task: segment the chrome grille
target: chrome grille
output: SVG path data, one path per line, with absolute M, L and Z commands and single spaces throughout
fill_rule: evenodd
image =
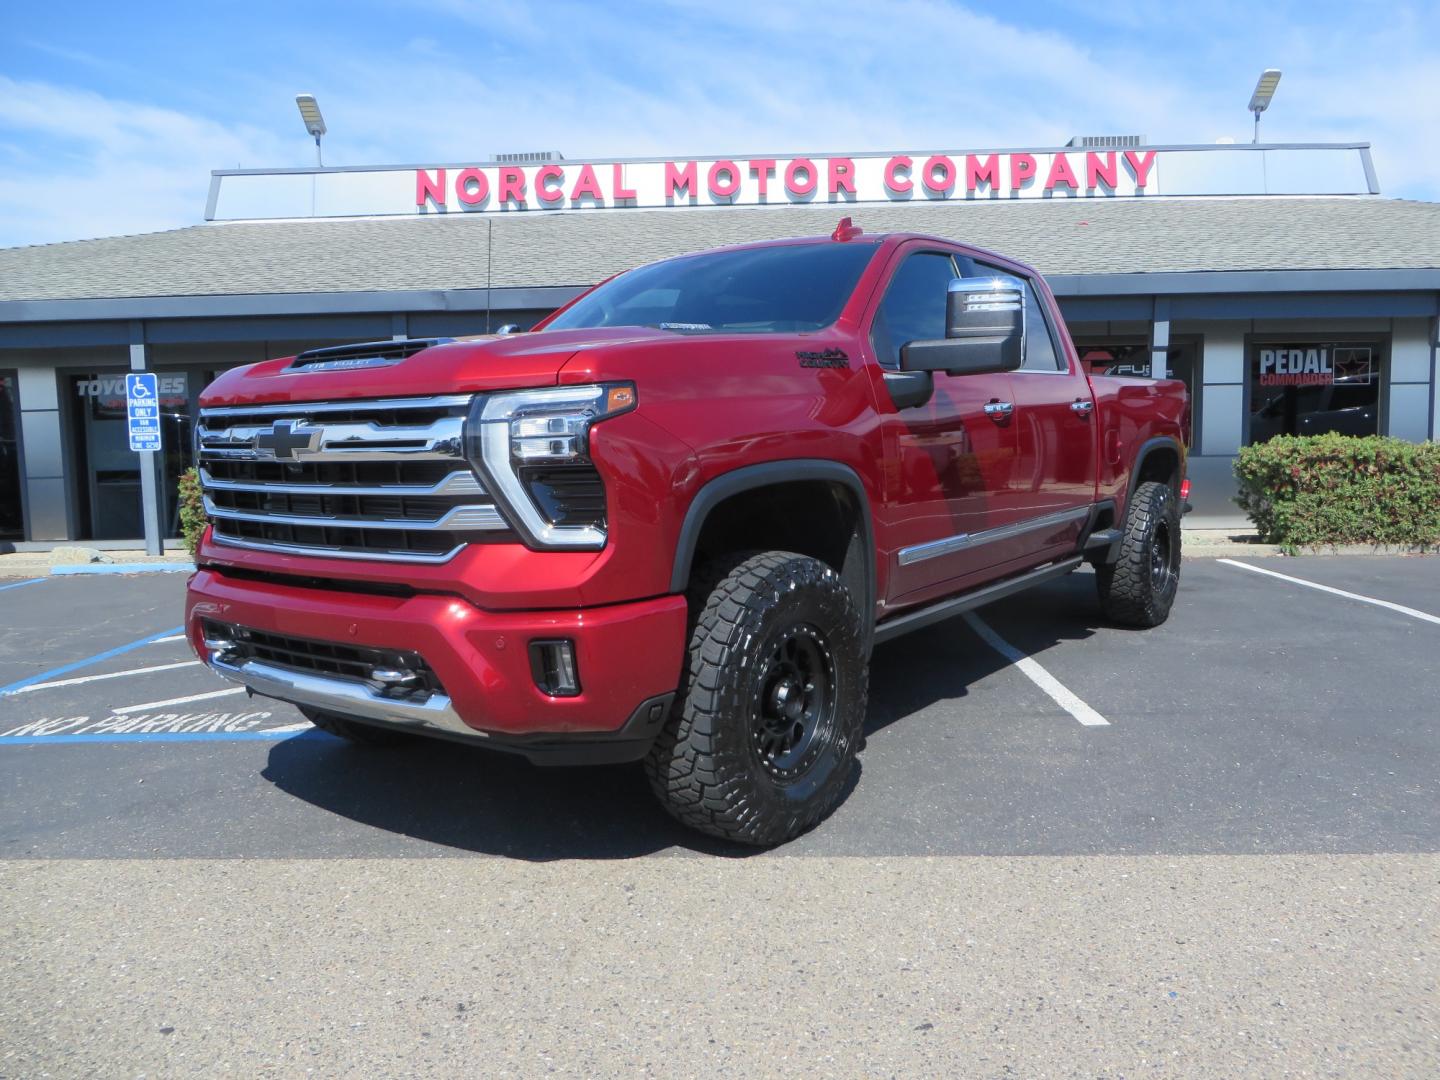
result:
M 244 406 L 202 409 L 195 437 L 206 508 L 218 543 L 296 554 L 433 563 L 449 560 L 467 543 L 513 540 L 512 532 L 464 458 L 463 429 L 471 398 L 467 394 L 443 397 L 335 403 Z

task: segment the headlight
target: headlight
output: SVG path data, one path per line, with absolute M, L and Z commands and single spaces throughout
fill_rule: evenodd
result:
M 633 409 L 637 402 L 635 387 L 628 383 L 611 383 L 477 395 L 466 425 L 466 454 L 501 509 L 505 511 L 533 547 L 597 549 L 606 542 L 605 497 L 603 483 L 589 456 L 589 433 L 591 425 Z

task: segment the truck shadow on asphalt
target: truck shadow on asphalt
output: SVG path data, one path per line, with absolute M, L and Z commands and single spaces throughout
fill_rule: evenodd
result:
M 657 805 L 639 764 L 590 768 L 541 768 L 511 754 L 422 739 L 393 748 L 358 747 L 316 730 L 275 744 L 261 775 L 280 790 L 330 813 L 395 834 L 464 851 L 538 861 L 632 858 L 672 849 L 729 857 L 752 857 L 763 850 L 707 838 L 677 824 Z M 950 620 L 879 647 L 872 662 L 870 700 L 865 730 L 869 744 L 906 736 L 902 721 L 942 701 L 964 700 L 972 685 L 1005 667 L 1008 661 L 983 643 L 959 620 Z M 1047 618 L 1026 640 L 1027 651 L 1092 634 L 1102 619 L 1093 601 L 1093 583 L 1071 577 L 1035 591 Z M 864 769 L 864 754 L 845 797 L 852 800 Z

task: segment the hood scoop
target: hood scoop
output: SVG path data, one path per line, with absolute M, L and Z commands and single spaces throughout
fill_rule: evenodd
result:
M 284 371 L 291 372 L 341 371 L 392 366 L 419 352 L 455 340 L 447 337 L 389 340 L 314 349 L 300 353 Z

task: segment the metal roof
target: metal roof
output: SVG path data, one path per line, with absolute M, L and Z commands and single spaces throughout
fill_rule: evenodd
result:
M 1440 204 L 1370 197 L 1238 198 L 914 202 L 890 205 L 843 205 L 428 216 L 375 219 L 288 220 L 199 225 L 172 231 L 0 250 L 0 302 L 102 299 L 561 287 L 584 286 L 642 262 L 720 245 L 787 236 L 828 234 L 845 214 L 868 232 L 920 231 L 994 249 L 1033 264 L 1048 275 L 1116 275 L 1247 271 L 1440 269 Z

